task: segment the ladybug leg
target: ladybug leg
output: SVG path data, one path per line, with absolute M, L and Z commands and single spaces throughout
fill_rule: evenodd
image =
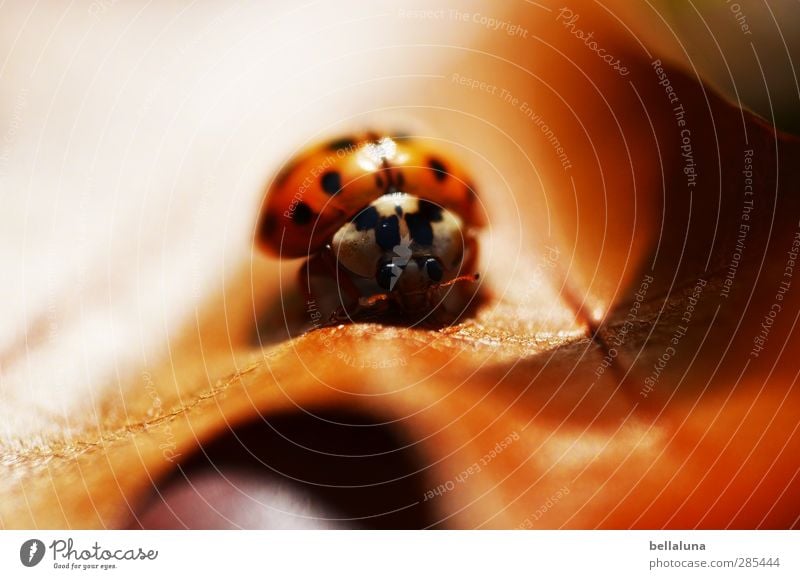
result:
M 382 293 L 365 296 L 360 296 L 357 301 L 355 307 L 350 310 L 345 310 L 345 308 L 339 308 L 332 318 L 336 318 L 338 322 L 359 320 L 363 321 L 379 317 L 383 315 L 390 310 L 392 306 L 396 301 L 396 295 L 388 293 Z
M 480 278 L 480 273 L 473 273 L 471 274 L 467 274 L 461 275 L 453 279 L 443 283 L 437 285 L 438 288 L 443 288 L 451 286 L 462 283 L 473 283 L 477 282 Z
M 334 324 L 355 321 L 364 321 L 379 317 L 391 308 L 392 298 L 389 294 L 375 294 L 377 295 L 365 296 L 360 297 L 357 303 L 353 308 L 347 309 L 343 307 L 338 308 L 330 317 L 329 323 Z
M 434 325 L 441 326 L 447 326 L 453 324 L 466 310 L 475 294 L 475 290 L 470 291 L 467 289 L 479 280 L 479 273 L 461 275 L 444 283 L 436 284 L 428 288 L 427 297 L 431 310 L 429 321 Z M 466 288 L 460 292 L 459 288 Z
M 450 288 L 450 287 L 463 284 L 469 284 L 476 283 L 480 278 L 480 274 L 476 273 L 471 274 L 465 274 L 443 283 L 431 285 L 428 290 L 431 297 L 436 297 L 436 294 L 439 294 L 442 289 Z
M 305 261 L 304 261 L 302 266 L 298 272 L 299 284 L 302 291 L 307 302 L 313 298 L 313 293 L 311 289 L 311 279 L 315 274 L 315 262 L 315 257 L 312 257 Z
M 471 284 L 477 282 L 481 276 L 477 273 L 469 273 L 460 275 L 446 282 L 432 285 L 428 290 L 430 298 L 441 297 L 440 290 L 454 286 L 464 284 Z M 461 271 L 472 271 L 477 261 L 477 239 L 472 235 L 467 235 L 465 242 L 464 260 L 461 267 Z
M 338 321 L 353 321 L 358 320 L 363 321 L 379 317 L 388 312 L 397 301 L 396 295 L 387 293 L 368 295 L 359 298 L 354 308 L 347 310 L 341 307 L 337 313 L 337 317 Z
M 374 311 L 376 314 L 387 310 L 390 307 L 392 300 L 391 294 L 383 293 L 364 297 L 361 297 L 358 304 L 360 309 L 364 311 Z
M 308 258 L 299 272 L 299 281 L 304 298 L 307 310 L 315 312 L 314 316 L 321 315 L 323 319 L 329 318 L 327 323 L 333 323 L 339 320 L 343 313 L 353 308 L 357 304 L 361 294 L 347 271 L 337 264 L 331 252 L 326 249 Z
M 342 303 L 343 300 L 339 300 L 339 306 L 334 309 L 329 318 L 329 323 L 334 324 L 351 321 L 355 318 L 362 318 L 373 312 L 369 310 L 376 310 L 380 309 L 373 306 L 367 306 L 363 303 L 364 297 L 354 282 L 349 272 L 338 263 L 331 247 L 327 245 L 317 256 L 321 267 L 325 269 L 329 278 L 336 281 L 337 292 L 339 296 L 349 298 L 349 303 Z

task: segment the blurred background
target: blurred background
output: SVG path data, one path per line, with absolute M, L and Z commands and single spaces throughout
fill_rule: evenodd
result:
M 664 17 L 671 23 L 675 34 L 683 44 L 692 63 L 709 82 L 733 100 L 769 119 L 774 115 L 775 125 L 784 130 L 796 134 L 800 133 L 800 87 L 797 74 L 797 64 L 800 57 L 800 4 L 795 0 L 769 2 L 753 0 L 713 2 L 696 2 L 675 0 L 656 3 L 663 8 Z

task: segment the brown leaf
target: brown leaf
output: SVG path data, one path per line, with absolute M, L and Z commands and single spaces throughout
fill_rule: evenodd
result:
M 4 442 L 0 518 L 5 528 L 126 526 L 154 486 L 174 472 L 176 464 L 234 428 L 288 414 L 321 413 L 342 409 L 373 422 L 388 422 L 413 449 L 422 486 L 404 507 L 424 510 L 431 526 L 459 528 L 720 528 L 796 528 L 800 510 L 797 475 L 800 452 L 796 323 L 800 306 L 790 251 L 800 231 L 798 141 L 727 102 L 677 64 L 664 59 L 663 70 L 678 100 L 671 103 L 648 48 L 631 37 L 624 23 L 599 8 L 580 4 L 580 26 L 626 66 L 626 77 L 607 65 L 550 13 L 508 8 L 507 20 L 525 23 L 529 39 L 482 34 L 453 52 L 447 72 L 504 88 L 516 104 L 485 90 L 470 90 L 447 76 L 426 99 L 418 118 L 432 121 L 442 139 L 471 165 L 491 222 L 482 239 L 486 300 L 475 314 L 450 327 L 435 330 L 369 323 L 319 329 L 297 336 L 283 322 L 302 320 L 294 274 L 298 266 L 242 254 L 238 270 L 215 295 L 207 295 L 195 319 L 187 313 L 181 334 L 163 336 L 170 355 L 126 368 L 93 405 L 95 417 L 49 424 L 43 411 Z M 567 169 L 548 134 L 526 111 L 543 118 L 569 158 Z M 745 196 L 745 163 L 752 163 L 753 192 Z M 25 354 L 11 348 L 4 369 Z

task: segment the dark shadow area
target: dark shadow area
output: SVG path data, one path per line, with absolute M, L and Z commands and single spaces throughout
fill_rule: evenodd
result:
M 220 436 L 182 464 L 172 476 L 159 483 L 130 528 L 318 528 L 419 529 L 432 524 L 433 518 L 422 499 L 426 489 L 420 469 L 422 463 L 392 425 L 375 425 L 376 420 L 340 410 L 315 417 L 303 414 L 283 415 L 253 422 Z

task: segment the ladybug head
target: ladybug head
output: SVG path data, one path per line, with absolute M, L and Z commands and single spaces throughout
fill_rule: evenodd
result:
M 426 291 L 429 287 L 457 274 L 461 266 L 464 249 L 464 239 L 461 220 L 454 214 L 430 202 L 405 193 L 392 193 L 378 198 L 360 212 L 334 235 L 332 248 L 340 265 L 360 277 L 374 280 L 380 290 L 387 292 L 409 293 Z

